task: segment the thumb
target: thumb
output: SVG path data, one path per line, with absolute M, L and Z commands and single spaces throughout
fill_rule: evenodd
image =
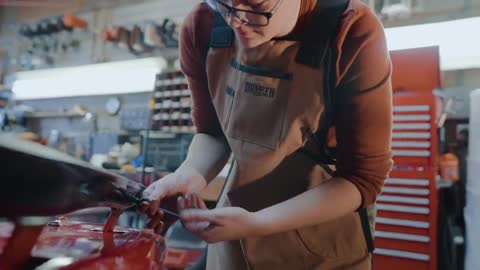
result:
M 180 214 L 180 219 L 184 222 L 207 222 L 216 223 L 218 216 L 215 210 L 201 209 L 185 209 L 187 210 L 182 210 Z

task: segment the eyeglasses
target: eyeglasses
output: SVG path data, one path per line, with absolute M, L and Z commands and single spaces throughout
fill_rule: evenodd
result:
M 270 20 L 280 5 L 283 0 L 278 0 L 277 2 L 270 12 L 262 12 L 249 10 L 239 9 L 228 5 L 222 2 L 222 0 L 205 0 L 208 6 L 213 10 L 219 13 L 226 18 L 233 14 L 242 24 L 253 26 L 267 26 Z

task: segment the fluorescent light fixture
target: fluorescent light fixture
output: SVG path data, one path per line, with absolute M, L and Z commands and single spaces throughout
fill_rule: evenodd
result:
M 21 100 L 65 97 L 131 93 L 153 91 L 155 80 L 155 75 L 163 70 L 166 66 L 166 61 L 162 58 L 154 57 L 135 60 L 113 62 L 98 64 L 64 68 L 58 68 L 45 70 L 22 72 L 16 73 L 16 80 L 13 84 L 12 88 L 16 99 Z
M 474 33 L 479 33 L 480 25 L 480 17 L 479 17 L 418 25 L 389 28 L 385 29 L 389 49 L 394 50 L 433 46 L 439 46 L 440 54 L 440 62 L 442 70 L 450 70 L 474 68 L 480 68 L 480 50 L 478 49 L 480 42 L 480 35 Z

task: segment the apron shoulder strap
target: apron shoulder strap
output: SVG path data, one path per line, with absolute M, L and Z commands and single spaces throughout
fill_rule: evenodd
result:
M 209 46 L 211 48 L 227 48 L 232 47 L 234 39 L 234 33 L 232 29 L 228 25 L 223 18 L 218 12 L 215 12 L 215 16 L 214 21 L 210 35 Z
M 208 41 L 204 44 L 203 56 L 202 54 L 204 63 L 206 63 L 208 52 L 210 48 L 230 48 L 233 46 L 234 38 L 234 33 L 232 29 L 228 25 L 220 13 L 214 11 L 214 19 L 210 33 Z

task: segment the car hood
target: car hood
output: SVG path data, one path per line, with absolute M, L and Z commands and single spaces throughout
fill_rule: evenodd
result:
M 142 230 L 116 226 L 113 232 L 103 232 L 103 224 L 98 224 L 72 221 L 65 218 L 60 218 L 52 221 L 44 228 L 31 252 L 32 264 L 40 265 L 38 270 L 48 270 L 59 269 L 63 270 L 100 269 L 165 269 L 163 264 L 166 252 L 165 239 L 149 230 Z M 0 255 L 13 232 L 14 224 L 7 222 L 0 222 Z

